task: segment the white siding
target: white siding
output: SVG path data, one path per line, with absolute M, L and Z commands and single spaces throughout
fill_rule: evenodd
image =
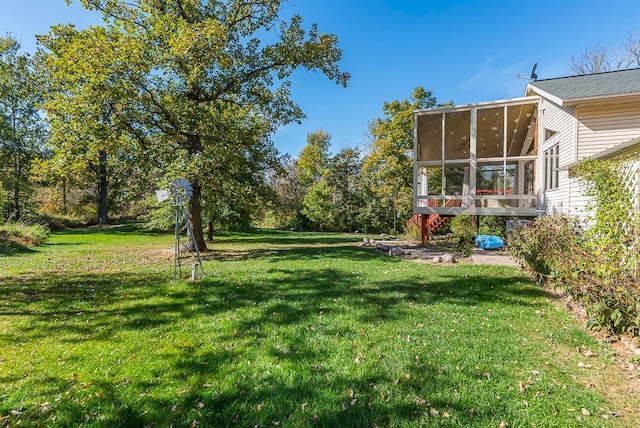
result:
M 637 104 L 631 105 L 627 104 L 617 106 L 580 108 L 576 111 L 578 119 L 578 160 L 594 155 L 602 151 L 634 138 L 640 136 L 640 110 Z
M 637 105 L 627 105 L 588 107 L 576 108 L 578 123 L 577 130 L 578 140 L 576 161 L 592 156 L 605 150 L 637 137 L 640 135 L 640 110 Z M 576 179 L 571 180 L 570 209 L 571 213 L 585 218 L 591 213 L 588 208 L 591 200 L 583 194 L 583 188 Z
M 545 167 L 544 162 L 544 152 L 555 144 L 559 144 L 560 167 L 572 163 L 575 158 L 575 142 L 576 136 L 574 111 L 573 107 L 561 107 L 546 99 L 541 99 L 539 106 L 539 112 L 538 139 L 539 143 L 538 152 L 538 159 L 536 171 L 536 179 L 539 198 L 539 208 L 544 210 L 548 215 L 568 214 L 570 209 L 569 198 L 569 185 L 568 172 L 560 169 L 558 180 L 558 189 L 544 190 Z M 555 131 L 557 133 L 545 141 L 545 130 Z

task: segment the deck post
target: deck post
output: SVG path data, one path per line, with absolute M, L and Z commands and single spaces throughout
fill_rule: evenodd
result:
M 421 241 L 424 246 L 427 242 L 428 238 L 428 233 L 427 226 L 429 215 L 425 214 L 420 214 L 421 237 Z

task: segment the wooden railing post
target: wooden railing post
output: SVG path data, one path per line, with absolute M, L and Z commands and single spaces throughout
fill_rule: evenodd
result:
M 428 237 L 428 218 L 429 216 L 425 214 L 420 214 L 420 219 L 421 219 L 420 223 L 421 227 L 421 241 L 424 246 L 427 243 Z

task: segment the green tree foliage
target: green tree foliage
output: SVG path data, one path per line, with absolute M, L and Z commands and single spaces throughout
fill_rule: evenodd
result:
M 226 166 L 208 175 L 210 181 L 203 191 L 203 206 L 205 214 L 210 226 L 209 238 L 212 239 L 212 228 L 245 230 L 251 227 L 252 221 L 260 216 L 264 211 L 264 207 L 271 205 L 274 199 L 273 191 L 265 179 L 265 169 L 271 170 L 277 167 L 277 159 L 275 155 L 275 150 L 269 141 L 262 143 L 257 142 L 243 152 L 238 153 L 230 152 L 225 162 L 220 164 Z M 246 140 L 252 137 L 247 135 Z
M 357 226 L 357 215 L 362 205 L 363 200 L 360 194 L 360 178 L 359 174 L 362 168 L 362 162 L 358 149 L 345 148 L 333 156 L 322 157 L 324 167 L 318 180 L 314 180 L 306 190 L 302 203 L 302 213 L 321 230 L 353 231 Z
M 299 226 L 308 225 L 303 219 L 307 219 L 321 230 L 332 230 L 351 231 L 357 226 L 356 219 L 362 200 L 360 193 L 360 173 L 362 169 L 362 161 L 359 150 L 350 148 L 344 149 L 332 156 L 329 152 L 329 147 L 331 136 L 323 130 L 319 130 L 307 136 L 307 142 L 295 164 L 295 170 L 288 180 L 289 184 L 297 181 L 299 190 L 303 196 L 297 209 L 299 214 L 294 216 Z
M 276 226 L 298 230 L 329 230 L 350 231 L 358 227 L 358 213 L 362 203 L 360 176 L 362 161 L 359 149 L 345 148 L 333 156 L 329 151 L 330 135 L 321 129 L 307 135 L 307 143 L 296 159 L 288 155 L 281 158 L 278 166 L 272 169 L 267 173 L 274 198 L 271 202 L 272 209 L 271 218 Z
M 192 183 L 194 191 L 189 204 L 189 214 L 198 247 L 206 248 L 202 232 L 203 208 L 212 217 L 220 210 L 214 201 L 221 193 L 253 196 L 252 192 L 238 194 L 237 189 L 259 179 L 254 172 L 262 168 L 274 158 L 274 151 L 268 137 L 280 126 L 303 118 L 303 111 L 291 100 L 289 77 L 296 69 L 318 70 L 339 84 L 346 85 L 349 75 L 339 70 L 338 64 L 341 54 L 335 35 L 320 33 L 314 24 L 305 32 L 301 17 L 296 15 L 287 20 L 280 18 L 281 0 L 175 0 L 169 1 L 147 0 L 79 0 L 86 8 L 103 12 L 106 25 L 79 31 L 70 26 L 56 26 L 41 42 L 49 54 L 48 66 L 62 86 L 52 101 L 62 110 L 61 103 L 80 108 L 91 94 L 100 96 L 89 105 L 96 108 L 96 114 L 109 112 L 102 118 L 120 131 L 109 138 L 127 152 L 143 154 L 166 171 L 168 178 L 184 176 Z M 111 143 L 99 142 L 99 147 L 109 147 Z M 69 121 L 82 120 L 70 114 Z
M 456 239 L 458 240 L 457 245 L 459 251 L 466 255 L 470 255 L 472 251 L 476 234 L 476 226 L 475 222 L 476 220 L 473 216 L 467 215 L 456 215 L 450 222 L 450 229 Z
M 318 130 L 307 135 L 307 143 L 299 155 L 296 166 L 297 170 L 297 175 L 302 186 L 310 187 L 319 182 L 327 176 L 330 156 L 329 153 L 329 148 L 331 136 L 320 128 Z
M 303 205 L 302 212 L 310 220 L 318 225 L 320 231 L 324 231 L 326 226 L 332 227 L 335 219 L 335 207 L 332 189 L 327 182 L 326 178 L 322 178 L 321 180 L 311 185 L 308 190 L 303 200 Z
M 120 81 L 127 68 L 126 58 L 121 58 L 125 49 L 116 50 L 119 40 L 118 32 L 100 27 L 93 27 L 79 33 L 71 26 L 57 26 L 52 29 L 52 33 L 39 39 L 41 43 L 48 51 L 49 55 L 42 55 L 42 74 L 48 83 L 44 106 L 52 124 L 52 143 L 54 155 L 48 164 L 49 177 L 64 187 L 71 184 L 90 190 L 87 194 L 96 207 L 95 211 L 100 224 L 107 224 L 109 220 L 109 208 L 123 189 L 131 189 L 136 185 L 126 177 L 132 177 L 136 166 L 141 164 L 143 153 L 135 138 L 125 129 L 122 115 L 132 88 Z
M 364 159 L 359 149 L 345 148 L 333 156 L 329 151 L 331 136 L 321 129 L 307 136 L 307 143 L 296 160 L 288 158 L 280 170 L 282 174 L 272 181 L 272 187 L 277 196 L 280 215 L 276 217 L 289 219 L 278 223 L 303 230 L 313 226 L 327 230 L 377 232 L 389 232 L 398 218 L 402 226 L 412 215 L 413 177 L 413 111 L 417 109 L 435 107 L 437 102 L 431 91 L 418 87 L 414 91 L 411 99 L 384 103 L 383 108 L 384 117 L 373 120 L 370 124 L 371 147 Z M 431 168 L 429 173 L 437 173 L 439 181 L 440 171 Z
M 363 204 L 361 176 L 362 166 L 362 160 L 360 150 L 352 148 L 343 149 L 330 159 L 329 167 L 328 184 L 332 188 L 333 197 L 335 229 L 345 231 L 352 232 L 355 228 L 359 227 L 358 214 Z
M 308 219 L 301 213 L 302 205 L 306 190 L 302 185 L 298 176 L 297 159 L 294 158 L 287 154 L 282 157 L 279 161 L 279 166 L 270 171 L 270 184 L 275 197 L 273 207 L 275 226 L 297 230 L 306 230 L 308 226 Z
M 32 162 L 43 156 L 46 139 L 46 126 L 37 108 L 41 100 L 32 58 L 28 55 L 20 54 L 20 45 L 12 36 L 0 37 L 0 165 L 4 165 L 0 172 L 0 203 L 4 203 L 1 208 L 4 218 L 20 219 L 25 213 L 26 206 L 33 194 L 33 188 L 31 178 Z
M 334 217 L 332 191 L 328 183 L 330 157 L 329 148 L 331 135 L 321 129 L 307 135 L 307 143 L 301 152 L 296 162 L 296 169 L 295 174 L 304 194 L 297 218 L 303 216 L 318 227 L 322 232 L 325 228 L 332 229 Z
M 369 222 L 379 222 L 388 228 L 392 224 L 394 216 L 399 213 L 401 218 L 407 220 L 412 214 L 413 187 L 413 111 L 417 109 L 429 108 L 437 106 L 437 101 L 432 92 L 418 86 L 414 91 L 410 99 L 385 102 L 383 106 L 383 117 L 375 119 L 369 124 L 369 131 L 372 139 L 370 151 L 364 160 L 363 171 L 370 192 L 376 199 L 369 199 L 369 203 L 380 204 L 380 207 L 372 207 L 367 211 L 376 216 L 383 214 L 383 219 L 376 219 L 370 218 Z

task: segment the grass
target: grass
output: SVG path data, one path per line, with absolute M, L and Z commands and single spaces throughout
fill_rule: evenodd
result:
M 611 358 L 554 299 L 513 268 L 465 265 L 449 266 L 414 264 L 354 246 L 355 237 L 265 231 L 217 236 L 203 265 L 207 276 L 197 282 L 173 280 L 172 236 L 148 233 L 129 227 L 54 232 L 43 248 L 0 258 L 0 425 L 71 426 L 396 426 L 537 426 L 637 426 L 638 397 L 627 393 L 627 374 Z M 598 355 L 585 357 L 586 349 Z
M 49 234 L 49 229 L 45 226 L 38 224 L 29 225 L 20 223 L 6 223 L 0 225 L 0 257 L 4 254 L 11 254 L 22 251 L 22 252 L 29 251 L 30 247 L 41 245 L 47 238 Z

